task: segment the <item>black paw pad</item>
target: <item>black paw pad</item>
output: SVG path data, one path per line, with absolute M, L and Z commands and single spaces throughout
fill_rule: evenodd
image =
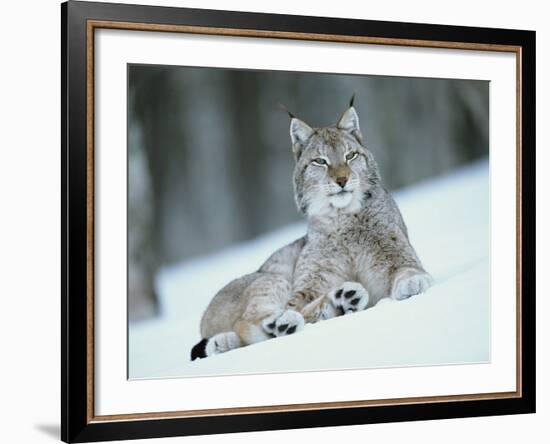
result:
M 283 325 L 279 325 L 277 328 L 279 332 L 283 332 L 284 331 L 288 328 L 289 324 L 281 324 Z
M 360 298 L 356 298 L 352 300 L 351 299 L 350 304 L 354 306 L 358 304 L 360 300 Z
M 352 297 L 356 294 L 356 290 L 352 290 L 345 292 L 344 296 L 347 300 L 348 299 Z
M 296 330 L 297 326 L 295 325 L 289 328 L 288 329 L 286 333 L 287 334 L 289 335 L 294 333 Z
M 271 329 L 272 331 L 275 327 L 275 322 L 271 322 L 273 323 L 267 324 L 267 328 Z
M 339 299 L 342 295 L 343 290 L 341 289 L 340 289 L 336 291 L 335 296 L 336 299 Z

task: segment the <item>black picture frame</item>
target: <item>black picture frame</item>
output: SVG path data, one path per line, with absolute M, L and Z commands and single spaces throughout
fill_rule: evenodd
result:
M 61 51 L 62 157 L 61 162 L 62 222 L 61 369 L 61 439 L 66 442 L 83 442 L 299 428 L 528 413 L 535 411 L 535 32 L 528 31 L 298 16 L 161 7 L 71 1 L 61 4 Z M 207 415 L 192 417 L 157 417 L 111 421 L 95 419 L 90 413 L 90 374 L 94 370 L 89 358 L 89 346 L 93 329 L 88 296 L 90 289 L 90 235 L 90 191 L 88 147 L 90 143 L 87 81 L 89 76 L 87 41 L 90 20 L 131 23 L 190 26 L 242 30 L 339 36 L 349 36 L 431 42 L 440 42 L 443 47 L 455 44 L 506 45 L 518 47 L 521 61 L 518 73 L 521 79 L 520 98 L 520 184 L 518 192 L 521 219 L 519 268 L 521 272 L 518 290 L 522 294 L 518 329 L 521 371 L 518 376 L 522 392 L 517 396 L 494 399 L 444 400 L 437 402 L 428 402 L 283 411 L 239 413 L 228 415 Z

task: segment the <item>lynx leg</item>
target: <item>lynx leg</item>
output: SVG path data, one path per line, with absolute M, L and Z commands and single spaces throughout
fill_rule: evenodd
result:
M 204 339 L 194 346 L 191 353 L 191 360 L 208 357 L 226 352 L 238 348 L 264 341 L 273 337 L 264 330 L 261 325 L 257 325 L 243 320 L 238 320 L 234 326 L 234 331 L 220 333 L 215 335 L 210 338 Z
M 203 358 L 226 352 L 242 346 L 242 342 L 237 332 L 225 332 L 217 334 L 208 339 L 204 339 L 194 346 L 191 352 L 191 359 L 192 361 L 198 358 Z
M 323 255 L 319 249 L 309 248 L 306 244 L 298 261 L 296 267 L 292 291 L 292 297 L 287 304 L 287 308 L 299 311 L 308 323 L 313 323 L 323 319 L 327 319 L 338 315 L 337 311 L 331 306 L 331 302 L 328 296 L 331 290 L 340 285 L 349 278 L 346 266 L 347 262 L 345 252 L 334 250 L 330 256 Z
M 328 296 L 322 296 L 307 304 L 301 311 L 301 313 L 304 317 L 307 323 L 313 323 L 317 322 L 321 320 L 326 320 L 338 316 L 342 314 L 331 302 Z
M 241 339 L 243 345 L 249 345 L 260 342 L 261 342 L 271 338 L 264 330 L 261 326 L 246 321 L 240 320 L 235 323 L 234 329 Z

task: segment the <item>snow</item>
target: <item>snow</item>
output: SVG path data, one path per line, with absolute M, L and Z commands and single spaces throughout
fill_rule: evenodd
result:
M 385 298 L 376 306 L 365 311 L 307 326 L 300 334 L 271 340 L 212 357 L 191 362 L 189 358 L 191 347 L 200 340 L 199 323 L 204 310 L 215 293 L 231 279 L 254 270 L 277 248 L 303 235 L 306 223 L 293 224 L 245 243 L 231 247 L 212 255 L 163 269 L 159 275 L 157 285 L 161 301 L 161 317 L 129 325 L 129 378 L 178 377 L 359 368 L 392 367 L 482 363 L 490 361 L 490 208 L 489 169 L 486 159 L 447 174 L 399 191 L 394 194 L 408 227 L 411 240 L 426 269 L 434 276 L 435 284 L 428 292 L 398 303 Z

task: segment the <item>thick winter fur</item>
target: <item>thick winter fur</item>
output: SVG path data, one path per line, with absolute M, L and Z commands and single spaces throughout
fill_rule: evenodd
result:
M 219 291 L 210 303 L 202 318 L 200 326 L 201 337 L 209 339 L 205 345 L 197 345 L 193 348 L 192 359 L 209 356 L 285 334 L 291 334 L 303 327 L 304 321 L 300 314 L 286 308 L 291 295 L 291 284 L 295 263 L 305 243 L 305 238 L 301 238 L 275 252 L 257 271 L 234 280 Z
M 203 350 L 202 355 L 209 356 L 277 336 L 293 333 L 303 327 L 305 322 L 315 322 L 368 308 L 386 296 L 401 300 L 425 291 L 431 284 L 431 278 L 424 270 L 409 240 L 406 226 L 395 202 L 382 183 L 377 165 L 371 153 L 364 145 L 357 114 L 353 102 L 334 127 L 313 128 L 291 115 L 290 132 L 295 161 L 294 178 L 295 199 L 298 207 L 306 216 L 308 223 L 307 235 L 274 253 L 257 272 L 235 280 L 218 293 L 208 307 L 201 322 L 201 336 L 208 339 L 206 345 L 195 348 L 194 357 L 202 357 L 196 350 Z

